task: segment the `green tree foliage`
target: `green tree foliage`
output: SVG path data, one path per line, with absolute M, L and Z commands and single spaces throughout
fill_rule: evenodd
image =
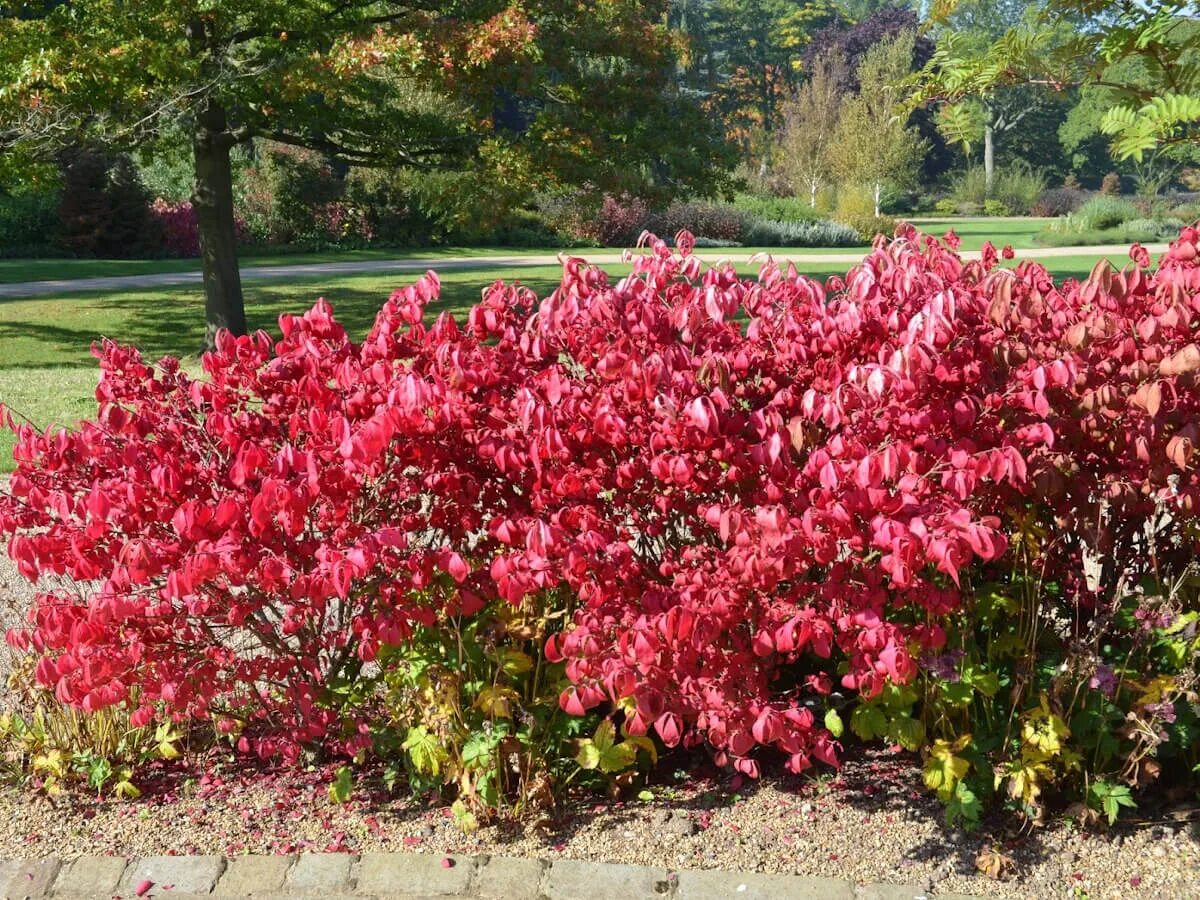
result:
M 1024 86 L 997 82 L 965 88 L 947 98 L 951 107 L 967 104 L 965 111 L 943 113 L 940 121 L 962 126 L 974 118 L 979 119 L 986 184 L 989 193 L 994 186 L 996 169 L 996 147 L 999 136 L 1016 129 L 1041 105 L 1044 99 L 1042 91 Z M 925 71 L 941 66 L 950 57 L 979 57 L 985 55 L 1015 22 L 1026 20 L 1037 13 L 1037 5 L 1026 0 L 963 0 L 955 3 L 938 30 L 938 47 Z M 966 149 L 960 127 L 953 139 Z
M 912 32 L 905 32 L 895 38 L 883 41 L 867 53 L 858 69 L 859 94 L 846 100 L 833 137 L 833 154 L 836 170 L 842 183 L 865 186 L 871 192 L 876 217 L 880 216 L 880 203 L 884 186 L 902 187 L 914 181 L 926 145 L 916 130 L 907 123 L 908 113 L 903 104 L 904 94 L 903 80 L 910 73 L 914 36 Z
M 984 111 L 982 104 L 972 98 L 953 104 L 943 104 L 937 108 L 936 123 L 939 132 L 950 146 L 960 147 L 970 167 L 973 152 L 983 141 L 985 128 Z
M 1155 78 L 1153 62 L 1140 56 L 1129 56 L 1106 67 L 1097 80 L 1083 85 L 1078 91 L 1078 102 L 1070 111 L 1058 131 L 1060 141 L 1067 152 L 1082 158 L 1097 141 L 1107 143 L 1110 139 L 1111 130 L 1108 124 L 1111 111 L 1122 106 L 1125 85 L 1137 85 L 1144 90 L 1152 90 Z M 1125 160 L 1140 184 L 1151 195 L 1158 193 L 1158 189 L 1173 178 L 1182 166 L 1200 161 L 1200 141 L 1166 141 L 1146 148 L 1139 157 Z M 1190 47 L 1200 40 L 1200 21 L 1179 24 L 1178 37 Z M 1179 54 L 1196 52 L 1180 46 Z
M 151 146 L 172 129 L 184 128 L 190 138 L 196 185 L 193 200 L 200 226 L 210 340 L 216 329 L 246 330 L 235 248 L 230 150 L 257 137 L 307 147 L 350 165 L 472 168 L 491 178 L 534 185 L 588 184 L 592 189 L 662 195 L 710 190 L 720 183 L 726 162 L 715 126 L 673 88 L 674 41 L 665 23 L 666 2 L 534 0 L 447 0 L 443 2 L 368 0 L 44 0 L 0 8 L 0 145 L 11 159 L 37 159 L 78 143 L 120 148 Z
M 1048 0 L 1019 21 L 1010 21 L 1002 32 L 983 45 L 968 36 L 947 32 L 922 79 L 918 99 L 941 98 L 952 102 L 968 96 L 985 96 L 1015 85 L 1036 85 L 1060 90 L 1089 85 L 1104 88 L 1109 105 L 1098 121 L 1099 130 L 1111 138 L 1113 150 L 1121 158 L 1137 160 L 1161 148 L 1200 143 L 1200 42 L 1196 38 L 1198 6 L 1193 0 L 1162 0 L 1107 2 L 1096 0 Z M 934 17 L 944 22 L 953 20 L 967 4 L 952 0 L 935 3 Z
M 763 148 L 754 146 L 756 140 L 772 134 L 780 124 L 779 108 L 800 77 L 800 54 L 814 32 L 836 20 L 836 9 L 826 0 L 710 0 L 706 10 L 706 54 L 702 62 L 711 99 L 711 107 L 719 113 L 728 134 L 738 142 L 747 154 Z
M 807 195 L 811 206 L 816 207 L 818 191 L 833 179 L 836 170 L 835 147 L 828 138 L 836 131 L 842 109 L 844 96 L 840 86 L 847 81 L 842 73 L 845 63 L 837 58 L 820 57 L 814 63 L 808 79 L 783 109 L 784 126 L 780 140 L 780 167 L 797 195 Z

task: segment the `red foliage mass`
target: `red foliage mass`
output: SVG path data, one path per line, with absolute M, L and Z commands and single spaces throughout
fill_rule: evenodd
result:
M 727 267 L 704 270 L 683 233 L 677 255 L 658 239 L 617 284 L 576 258 L 566 262 L 561 287 L 540 302 L 524 287 L 495 283 L 462 324 L 444 314 L 427 323 L 424 309 L 439 293 L 433 272 L 390 297 L 363 342 L 351 342 L 326 303 L 280 321 L 282 338 L 223 336 L 194 381 L 170 358 L 152 368 L 132 349 L 107 342 L 96 350 L 102 369 L 97 417 L 71 433 L 18 426 L 17 470 L 0 506 L 0 528 L 25 576 L 66 575 L 96 590 L 45 589 L 13 643 L 39 653 L 38 677 L 64 701 L 90 710 L 138 698 L 138 722 L 159 715 L 249 720 L 242 746 L 292 757 L 304 742 L 333 741 L 352 751 L 367 745 L 366 710 L 334 711 L 325 689 L 421 625 L 476 611 L 496 597 L 517 604 L 533 592 L 561 590 L 578 599 L 572 625 L 546 647 L 550 658 L 566 660 L 571 686 L 560 699 L 568 713 L 625 700 L 631 733 L 655 731 L 666 744 L 708 742 L 723 760 L 756 775 L 755 746 L 778 747 L 798 772 L 815 759 L 836 764 L 837 745 L 803 701 L 840 683 L 867 696 L 913 676 L 920 653 L 945 641 L 939 618 L 960 607 L 962 571 L 1003 558 L 1015 505 L 1032 503 L 1061 528 L 1077 528 L 1099 501 L 1121 508 L 1130 523 L 1160 502 L 1179 517 L 1195 517 L 1198 481 L 1193 452 L 1200 433 L 1200 283 L 1196 230 L 1186 228 L 1154 271 L 1136 247 L 1131 267 L 1060 285 L 1037 263 L 999 270 L 993 247 L 976 263 L 909 229 L 878 243 L 858 267 L 824 285 L 768 262 L 753 281 Z M 1055 562 L 1069 603 L 1088 602 L 1071 543 Z

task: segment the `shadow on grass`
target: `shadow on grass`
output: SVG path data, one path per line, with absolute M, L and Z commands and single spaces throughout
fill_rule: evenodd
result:
M 196 286 L 112 294 L 95 294 L 15 302 L 0 310 L 0 370 L 16 368 L 92 367 L 96 364 L 88 348 L 103 336 L 140 347 L 147 359 L 156 360 L 167 354 L 195 359 L 202 344 L 204 329 L 203 295 Z M 362 339 L 391 290 L 413 283 L 416 273 L 392 273 L 331 279 L 317 278 L 286 282 L 252 282 L 245 287 L 248 327 L 277 334 L 280 313 L 302 313 L 323 295 L 333 304 L 337 316 L 354 339 Z M 497 278 L 524 283 L 542 298 L 559 283 L 555 269 L 538 267 L 452 272 L 444 274 L 441 299 L 428 309 L 431 317 L 446 309 L 461 317 L 479 299 L 481 290 Z M 1095 262 L 1095 257 L 1053 259 L 1051 271 L 1058 280 L 1086 277 Z M 804 274 L 822 281 L 832 274 L 844 274 L 848 266 L 841 264 L 815 264 L 803 267 Z
M 202 345 L 205 327 L 203 295 L 193 289 L 80 298 L 66 306 L 62 314 L 47 313 L 0 320 L 0 345 L 14 349 L 0 358 L 0 368 L 91 367 L 97 365 L 88 348 L 104 336 L 139 347 L 149 361 L 168 355 L 195 358 Z M 323 296 L 334 306 L 335 314 L 355 341 L 364 337 L 391 291 L 414 281 L 408 275 L 329 283 L 325 281 L 249 285 L 246 290 L 246 310 L 249 329 L 278 334 L 278 318 L 283 313 L 302 313 Z M 428 323 L 445 310 L 461 318 L 479 298 L 481 290 L 494 279 L 468 279 L 443 281 L 441 298 L 426 309 Z M 520 279 L 541 296 L 553 290 L 558 280 L 542 277 Z

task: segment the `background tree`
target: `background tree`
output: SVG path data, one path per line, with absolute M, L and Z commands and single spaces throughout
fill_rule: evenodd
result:
M 875 216 L 880 215 L 880 203 L 885 185 L 904 185 L 913 180 L 926 146 L 915 128 L 907 125 L 908 114 L 900 102 L 904 99 L 904 79 L 910 71 L 914 36 L 910 30 L 870 48 L 858 68 L 859 93 L 844 102 L 833 139 L 835 165 L 842 183 L 867 187 L 875 203 Z
M 1037 5 L 1026 0 L 966 0 L 955 4 L 939 28 L 937 58 L 941 59 L 950 54 L 983 56 L 1016 23 L 1037 13 Z M 982 139 L 986 189 L 990 195 L 995 183 L 997 141 L 999 136 L 1015 130 L 1042 103 L 1042 91 L 1034 86 L 994 83 L 956 96 L 953 102 L 971 101 L 982 113 Z
M 835 165 L 842 182 L 864 186 L 872 193 L 875 216 L 879 216 L 883 189 L 887 185 L 902 186 L 914 180 L 926 145 L 916 130 L 907 124 L 908 114 L 902 103 L 904 96 L 904 79 L 910 74 L 914 39 L 913 32 L 904 32 L 898 36 L 879 43 L 865 55 L 857 71 L 860 93 L 845 100 L 833 140 Z
M 813 33 L 836 18 L 837 11 L 825 0 L 710 0 L 707 10 L 706 36 L 708 43 L 707 65 L 709 70 L 710 108 L 724 121 L 727 134 L 739 144 L 745 159 L 757 158 L 763 162 L 766 146 L 780 125 L 779 108 L 795 86 L 801 71 L 801 52 Z
M 729 159 L 722 156 L 717 127 L 705 120 L 697 106 L 673 90 L 674 42 L 665 23 L 666 1 L 600 0 L 584 5 L 564 0 L 446 0 L 77 0 L 68 4 L 44 0 L 16 8 L 0 7 L 0 146 L 25 159 L 47 158 L 64 146 L 151 147 L 169 130 L 183 126 L 189 133 L 196 181 L 193 199 L 200 229 L 209 344 L 219 327 L 242 333 L 246 325 L 236 253 L 230 152 L 236 145 L 260 138 L 311 148 L 349 166 L 467 167 L 532 184 L 586 183 L 593 189 L 665 195 L 713 189 Z
M 804 70 L 811 70 L 819 57 L 838 57 L 845 62 L 843 90 L 857 92 L 859 88 L 857 73 L 862 60 L 869 51 L 881 42 L 907 31 L 914 33 L 913 50 L 913 61 L 916 66 L 924 66 L 936 49 L 932 41 L 920 34 L 921 22 L 916 12 L 908 5 L 887 3 L 866 3 L 859 17 L 841 16 L 814 33 L 803 50 L 802 61 Z
M 881 42 L 907 31 L 914 33 L 912 69 L 920 69 L 926 65 L 935 51 L 935 43 L 923 34 L 923 26 L 915 10 L 905 3 L 867 2 L 859 4 L 840 4 L 843 15 L 815 33 L 804 49 L 802 61 L 804 71 L 811 70 L 817 58 L 828 56 L 842 58 L 846 64 L 842 70 L 845 80 L 841 87 L 844 93 L 857 93 L 860 88 L 857 77 L 858 68 L 866 54 Z M 921 108 L 915 110 L 910 120 L 926 143 L 926 152 L 921 163 L 921 177 L 926 180 L 935 180 L 949 168 L 953 160 L 945 139 L 937 128 L 936 118 L 932 110 Z
M 1148 60 L 1138 56 L 1130 56 L 1107 66 L 1094 83 L 1086 83 L 1075 91 L 1077 102 L 1072 106 L 1057 132 L 1064 150 L 1084 159 L 1097 141 L 1106 145 L 1112 140 L 1105 132 L 1105 124 L 1110 111 L 1120 106 L 1125 85 L 1138 85 L 1144 90 L 1153 89 L 1154 79 Z M 1171 142 L 1146 148 L 1139 160 L 1126 160 L 1125 166 L 1131 168 L 1143 193 L 1153 196 L 1173 178 L 1184 165 L 1200 163 L 1200 142 Z M 1190 33 L 1195 41 L 1200 41 L 1200 20 L 1180 28 L 1180 38 Z M 1111 171 L 1111 164 L 1104 171 Z M 1181 49 L 1181 53 L 1191 52 Z
M 950 145 L 961 148 L 969 168 L 971 164 L 973 150 L 982 142 L 984 134 L 984 111 L 982 105 L 971 98 L 952 104 L 943 104 L 937 107 L 936 124 L 939 132 Z
M 1111 136 L 1113 149 L 1119 157 L 1136 159 L 1161 147 L 1200 144 L 1200 43 L 1196 32 L 1199 9 L 1194 0 L 1124 0 L 1114 3 L 1097 0 L 1046 0 L 1033 14 L 1005 23 L 1001 31 L 986 45 L 947 33 L 923 74 L 914 98 L 956 100 L 966 96 L 985 96 L 1013 86 L 1039 86 L 1061 91 L 1091 84 L 1109 89 L 1112 105 L 1101 115 L 1100 132 Z M 952 0 L 939 0 L 933 7 L 934 19 L 950 23 L 963 9 L 975 5 Z M 1117 64 L 1135 60 L 1141 65 L 1124 67 Z
M 815 209 L 818 191 L 831 180 L 835 172 L 834 146 L 830 139 L 837 127 L 843 104 L 843 85 L 847 82 L 845 62 L 837 57 L 819 57 L 813 61 L 809 77 L 783 109 L 784 125 L 781 138 L 780 167 L 797 193 L 807 193 L 810 203 Z

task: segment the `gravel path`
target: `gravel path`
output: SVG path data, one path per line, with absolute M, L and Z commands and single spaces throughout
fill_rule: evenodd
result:
M 242 281 L 266 281 L 320 276 L 396 272 L 423 272 L 429 269 L 444 271 L 471 269 L 557 265 L 566 254 L 582 256 L 592 263 L 604 265 L 623 262 L 623 255 L 611 251 L 595 253 L 583 249 L 560 254 L 469 257 L 439 257 L 242 267 L 241 274 Z M 32 297 L 74 292 L 128 290 L 173 285 L 200 284 L 202 277 L 199 271 L 20 282 L 0 285 L 0 298 Z M 1026 256 L 1039 258 L 1087 255 L 1111 255 L 1128 253 L 1127 245 L 1042 248 L 1020 251 Z M 773 254 L 778 260 L 794 260 L 801 269 L 805 263 L 840 263 L 851 264 L 861 261 L 865 251 L 786 255 L 786 251 Z M 729 250 L 702 249 L 697 255 L 706 261 L 728 260 L 747 261 L 753 253 L 734 248 Z M 1166 252 L 1168 244 L 1145 245 L 1150 254 Z M 965 251 L 960 254 L 967 259 L 979 259 L 979 251 Z
M 236 763 L 205 761 L 189 777 L 177 772 L 147 787 L 146 795 L 135 804 L 78 797 L 54 801 L 12 788 L 0 789 L 0 857 L 126 855 L 407 851 L 580 859 L 667 867 L 739 870 L 921 885 L 930 894 L 961 893 L 1018 898 L 1200 897 L 1200 845 L 1185 823 L 1120 829 L 1108 835 L 1087 834 L 1064 823 L 1019 835 L 998 826 L 984 835 L 949 831 L 942 825 L 939 805 L 921 790 L 915 760 L 879 752 L 848 762 L 839 776 L 816 781 L 788 776 L 765 777 L 760 783 L 698 779 L 685 786 L 656 788 L 654 801 L 623 803 L 587 801 L 562 810 L 542 825 L 511 829 L 489 826 L 467 837 L 455 828 L 446 809 L 359 792 L 348 804 L 335 806 L 327 799 L 325 777 L 314 772 L 297 777 L 240 771 Z M 1003 857 L 1004 879 L 985 877 L 975 867 L 981 850 Z
M 24 622 L 24 614 L 31 603 L 35 592 L 32 584 L 17 572 L 16 565 L 8 555 L 6 542 L 0 541 L 0 711 L 6 706 L 8 676 L 11 670 L 12 652 L 2 637 L 8 630 Z M 7 491 L 9 475 L 0 474 L 0 492 Z

